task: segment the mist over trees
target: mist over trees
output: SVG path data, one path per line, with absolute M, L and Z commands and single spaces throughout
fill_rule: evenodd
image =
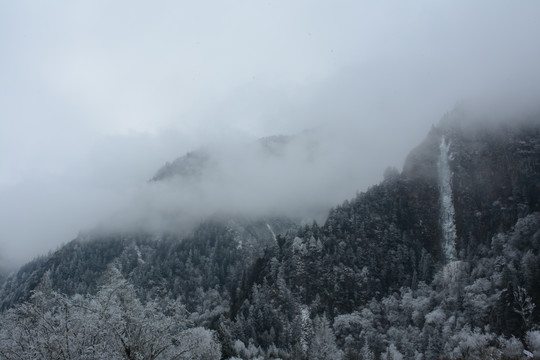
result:
M 342 160 L 346 153 L 355 151 L 350 142 L 340 141 L 338 134 L 330 134 L 324 129 L 314 129 L 287 136 L 283 135 L 266 137 L 256 140 L 244 137 L 234 137 L 191 151 L 162 166 L 145 186 L 140 188 L 121 211 L 102 222 L 102 227 L 119 231 L 128 231 L 135 228 L 143 231 L 156 232 L 189 232 L 199 223 L 210 217 L 232 214 L 248 217 L 262 217 L 283 216 L 311 221 L 323 222 L 328 211 L 334 204 L 353 196 L 359 187 L 367 186 L 365 171 L 361 163 L 352 166 L 349 162 Z
M 540 40 L 540 1 L 244 1 L 82 1 L 54 2 L 0 1 L 0 359 L 20 359 L 379 360 L 511 360 L 540 359 Z
M 408 359 L 521 359 L 540 356 L 540 287 L 540 163 L 540 126 L 536 118 L 506 122 L 463 122 L 465 114 L 458 107 L 431 130 L 424 142 L 411 152 L 402 172 L 389 168 L 380 183 L 331 209 L 324 223 L 304 223 L 289 217 L 222 215 L 204 220 L 188 233 L 96 230 L 86 233 L 47 256 L 36 258 L 5 279 L 1 289 L 0 354 L 7 359 L 45 358 L 88 359 L 113 358 L 138 359 Z M 453 223 L 452 238 L 442 235 L 448 228 L 447 220 Z M 441 165 L 448 173 L 441 188 Z M 448 257 L 448 242 L 452 241 L 454 257 Z M 452 201 L 453 213 L 443 209 Z

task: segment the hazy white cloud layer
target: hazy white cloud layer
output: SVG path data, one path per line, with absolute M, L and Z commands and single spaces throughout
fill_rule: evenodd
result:
M 530 1 L 379 2 L 375 1 L 230 1 L 226 2 L 178 1 L 65 1 L 61 2 L 8 1 L 0 3 L 0 263 L 5 266 L 25 261 L 75 237 L 79 231 L 125 213 L 131 220 L 147 213 L 166 213 L 180 202 L 195 213 L 234 203 L 238 210 L 249 208 L 257 200 L 257 209 L 315 203 L 319 194 L 321 203 L 339 202 L 379 180 L 388 165 L 400 168 L 408 150 L 419 142 L 437 120 L 462 99 L 497 99 L 499 108 L 536 106 L 540 97 L 540 2 Z M 207 190 L 202 200 L 190 192 L 175 191 L 145 184 L 161 165 L 190 150 L 213 144 L 235 144 L 268 135 L 297 133 L 312 128 L 325 135 L 318 163 L 293 162 L 294 155 L 285 164 L 256 168 L 256 155 L 243 153 L 245 166 L 230 166 L 222 184 L 212 179 L 199 186 Z M 240 188 L 232 174 L 241 174 Z

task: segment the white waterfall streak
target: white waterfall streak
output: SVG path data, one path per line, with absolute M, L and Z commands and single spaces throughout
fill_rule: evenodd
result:
M 268 229 L 271 233 L 274 241 L 277 241 L 276 235 L 273 230 L 271 226 L 269 226 L 271 225 L 267 223 L 266 225 Z
M 456 251 L 455 247 L 456 231 L 454 216 L 455 212 L 452 197 L 451 177 L 452 173 L 449 167 L 449 155 L 450 141 L 447 142 L 443 135 L 440 145 L 440 155 L 438 165 L 439 188 L 440 196 L 440 218 L 442 237 L 442 248 L 447 262 L 456 260 Z

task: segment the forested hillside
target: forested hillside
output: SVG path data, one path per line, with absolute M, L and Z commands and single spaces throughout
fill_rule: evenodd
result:
M 540 205 L 540 117 L 530 117 L 500 121 L 478 120 L 459 109 L 447 114 L 419 146 L 410 153 L 402 171 L 387 169 L 384 181 L 331 210 L 324 224 L 299 225 L 301 221 L 285 217 L 222 217 L 205 220 L 187 236 L 173 234 L 88 232 L 47 256 L 34 260 L 6 279 L 0 293 L 2 308 L 0 355 L 7 359 L 53 358 L 200 359 L 505 359 L 540 358 Z M 162 168 L 152 180 L 159 181 L 171 176 L 203 176 L 208 158 L 193 153 Z

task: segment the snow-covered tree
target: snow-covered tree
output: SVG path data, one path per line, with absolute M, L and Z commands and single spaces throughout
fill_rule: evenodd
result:
M 381 359 L 386 360 L 402 360 L 404 359 L 403 354 L 400 353 L 397 349 L 393 343 L 391 343 L 387 348 L 385 352 L 381 354 Z
M 313 324 L 313 336 L 310 342 L 308 352 L 308 358 L 311 360 L 341 360 L 343 355 L 341 350 L 336 347 L 335 336 L 325 315 L 321 317 L 315 317 Z
M 507 339 L 501 337 L 499 340 L 499 345 L 505 358 L 510 359 L 519 359 L 523 356 L 523 352 L 524 348 L 522 342 L 518 339 L 512 336 L 511 338 Z
M 526 330 L 530 329 L 532 317 L 535 307 L 536 307 L 531 298 L 529 297 L 526 289 L 519 286 L 514 289 L 514 306 L 513 310 L 518 314 L 519 314 L 523 321 Z
M 540 331 L 538 330 L 533 330 L 535 331 L 530 331 L 526 333 L 525 340 L 529 351 L 533 354 L 535 359 L 540 357 Z
M 122 276 L 116 268 L 110 268 L 104 284 L 96 295 L 83 297 L 79 295 L 67 297 L 51 290 L 46 277 L 34 293 L 30 301 L 4 313 L 0 322 L 0 358 L 9 360 L 40 359 L 119 359 L 134 360 L 185 359 L 216 360 L 221 358 L 221 349 L 212 331 L 201 328 L 190 328 L 186 320 L 187 315 L 183 306 L 174 301 L 141 303 L 131 285 Z
M 493 340 L 494 336 L 493 334 L 483 332 L 476 328 L 472 330 L 468 325 L 461 329 L 461 330 L 451 337 L 446 347 L 448 354 L 454 359 L 477 359 L 479 360 L 489 358 L 487 356 L 490 352 L 490 348 L 489 344 Z

